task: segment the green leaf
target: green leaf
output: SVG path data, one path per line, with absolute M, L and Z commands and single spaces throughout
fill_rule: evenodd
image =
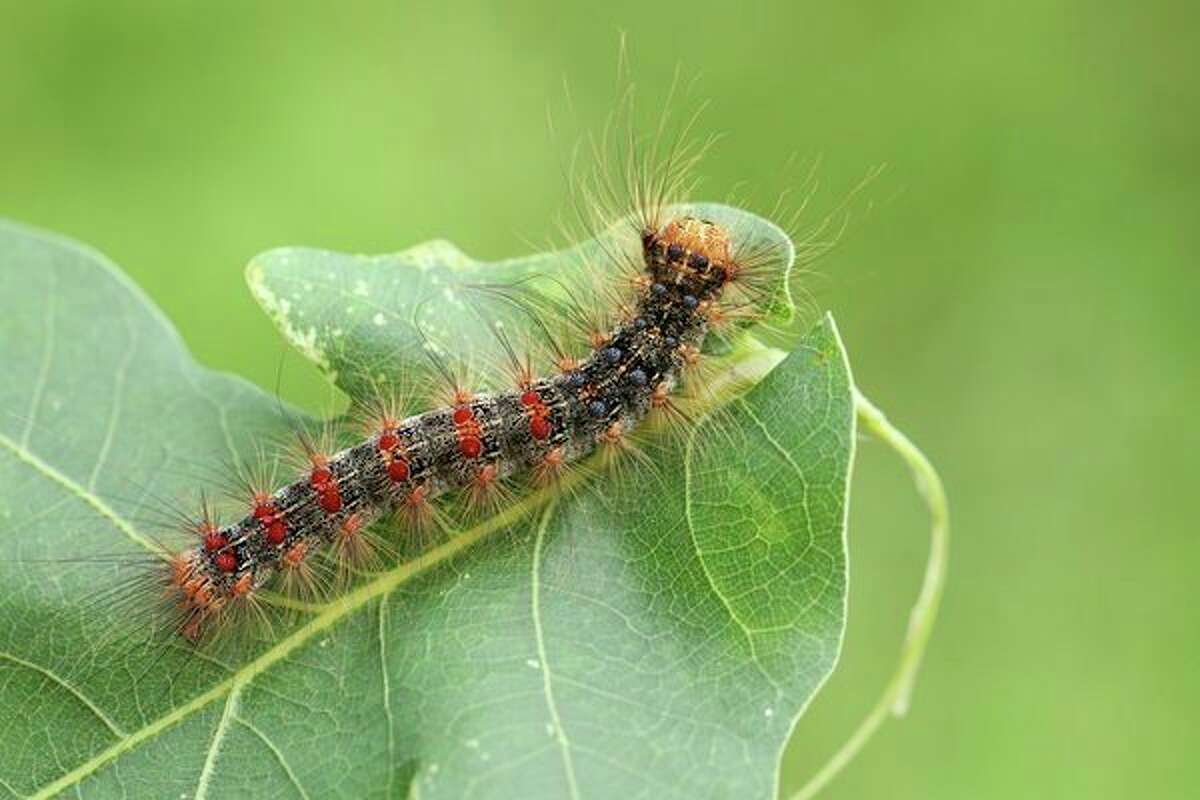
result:
M 0 797 L 75 793 L 88 797 L 526 797 L 774 797 L 778 756 L 795 720 L 834 666 L 846 618 L 845 516 L 854 431 L 851 378 L 832 320 L 822 322 L 750 392 L 705 419 L 688 435 L 653 448 L 654 467 L 618 470 L 562 493 L 536 492 L 392 569 L 369 577 L 339 598 L 233 653 L 195 653 L 179 642 L 150 653 L 113 635 L 127 623 L 90 611 L 129 579 L 129 569 L 102 557 L 146 552 L 150 498 L 192 503 L 221 461 L 248 458 L 257 442 L 285 431 L 275 400 L 242 381 L 197 367 L 161 314 L 101 256 L 64 239 L 0 223 L 0 349 L 6 373 L 0 393 L 0 542 L 0 760 Z M 339 307 L 358 308 L 352 279 L 346 293 L 317 291 L 331 307 L 279 308 L 292 333 L 326 355 Z M 410 297 L 410 255 L 362 260 L 381 313 Z M 739 356 L 735 368 L 760 375 L 779 355 L 763 349 Z M 306 252 L 299 270 L 347 269 L 347 257 Z M 283 269 L 276 253 L 264 275 Z

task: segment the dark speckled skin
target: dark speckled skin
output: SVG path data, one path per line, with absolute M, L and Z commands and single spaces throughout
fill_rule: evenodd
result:
M 728 240 L 720 227 L 685 217 L 642 235 L 647 281 L 639 292 L 634 317 L 613 330 L 607 342 L 570 372 L 539 381 L 531 387 L 539 396 L 551 428 L 548 437 L 538 440 L 530 432 L 530 409 L 522 403 L 522 390 L 477 396 L 468 405 L 479 427 L 480 455 L 469 459 L 462 453 L 452 407 L 437 408 L 402 421 L 396 431 L 409 472 L 405 481 L 392 480 L 377 436 L 330 456 L 328 464 L 341 499 L 341 508 L 332 514 L 322 507 L 308 476 L 275 491 L 271 503 L 286 523 L 286 536 L 280 544 L 267 541 L 264 523 L 252 515 L 220 529 L 228 545 L 211 553 L 202 546 L 184 555 L 194 575 L 202 578 L 215 597 L 237 593 L 235 586 L 261 586 L 279 567 L 284 554 L 303 543 L 310 554 L 316 546 L 329 543 L 351 515 L 364 524 L 400 506 L 421 486 L 427 500 L 473 483 L 484 466 L 492 465 L 497 479 L 532 469 L 556 448 L 564 463 L 586 457 L 614 424 L 630 432 L 649 411 L 656 388 L 660 396 L 673 390 L 684 363 L 685 348 L 699 347 L 707 331 L 703 309 L 718 298 L 732 270 Z M 236 570 L 222 570 L 217 558 L 224 551 L 236 555 Z

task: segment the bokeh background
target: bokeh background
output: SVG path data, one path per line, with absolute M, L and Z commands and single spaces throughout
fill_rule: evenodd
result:
M 1200 545 L 1195 519 L 1200 313 L 1197 13 L 1193 3 L 983 2 L 662 2 L 400 2 L 4 3 L 0 14 L 0 214 L 64 232 L 105 250 L 163 307 L 202 362 L 274 388 L 284 346 L 243 286 L 241 268 L 256 252 L 287 243 L 378 253 L 445 236 L 480 258 L 515 256 L 551 236 L 568 194 L 558 166 L 566 146 L 547 135 L 546 109 L 567 120 L 562 83 L 569 83 L 577 127 L 597 129 L 615 103 L 618 32 L 627 32 L 634 77 L 646 99 L 662 98 L 676 68 L 710 104 L 700 129 L 725 135 L 704 167 L 706 198 L 742 197 L 761 210 L 801 177 L 788 159 L 823 157 L 817 209 L 834 207 L 866 172 L 888 166 L 855 200 L 850 227 L 811 290 L 838 317 L 860 385 L 937 461 L 949 485 L 955 521 L 951 583 L 910 717 L 887 727 L 826 795 L 831 798 L 1192 797 L 1200 783 L 1195 734 L 1200 707 L 1200 624 L 1195 591 Z M 863 444 L 851 518 L 852 610 L 842 665 L 799 726 L 785 758 L 784 790 L 797 788 L 853 727 L 891 671 L 925 555 L 925 519 L 902 467 L 880 444 Z M 318 378 L 294 355 L 283 358 L 282 394 L 314 409 L 330 400 Z

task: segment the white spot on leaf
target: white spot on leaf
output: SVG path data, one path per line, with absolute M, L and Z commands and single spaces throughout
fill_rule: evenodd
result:
M 283 332 L 286 338 L 306 356 L 325 371 L 331 371 L 330 364 L 325 353 L 318 344 L 318 331 L 314 326 L 303 330 L 296 326 L 292 313 L 292 305 L 290 301 L 275 294 L 267 284 L 262 267 L 252 263 L 247 272 L 247 281 L 256 299 L 266 312 Z M 311 290 L 311 283 L 305 286 Z

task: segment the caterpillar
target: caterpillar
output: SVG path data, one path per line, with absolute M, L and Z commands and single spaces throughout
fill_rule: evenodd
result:
M 307 473 L 277 489 L 252 488 L 248 512 L 233 524 L 218 525 L 207 510 L 193 528 L 199 541 L 171 557 L 160 578 L 178 616 L 173 627 L 188 640 L 199 641 L 212 625 L 281 574 L 286 582 L 305 570 L 308 559 L 320 550 L 332 548 L 352 559 L 369 524 L 396 512 L 418 525 L 438 498 L 458 490 L 479 499 L 507 478 L 526 472 L 537 482 L 550 482 L 566 468 L 604 447 L 618 447 L 655 410 L 668 410 L 685 372 L 698 364 L 708 330 L 725 322 L 731 287 L 752 289 L 763 275 L 764 253 L 740 253 L 729 231 L 714 221 L 684 214 L 657 219 L 668 206 L 655 204 L 638 228 L 642 267 L 628 282 L 631 296 L 618 325 L 590 334 L 590 353 L 577 359 L 560 352 L 553 377 L 537 377 L 525 366 L 509 391 L 477 393 L 459 384 L 443 369 L 452 387 L 448 404 L 403 419 L 377 412 L 373 428 L 364 440 L 330 455 L 306 438 Z

